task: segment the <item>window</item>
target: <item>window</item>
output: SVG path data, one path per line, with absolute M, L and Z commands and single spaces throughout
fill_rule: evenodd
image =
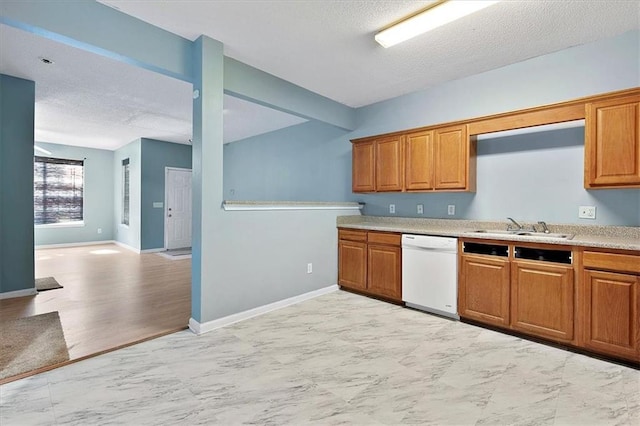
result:
M 125 225 L 129 225 L 130 209 L 130 173 L 129 158 L 122 160 L 122 180 L 123 184 L 122 195 L 122 214 L 121 223 Z
M 34 224 L 39 225 L 65 223 L 78 223 L 83 221 L 83 161 L 43 157 L 35 156 L 34 161 Z

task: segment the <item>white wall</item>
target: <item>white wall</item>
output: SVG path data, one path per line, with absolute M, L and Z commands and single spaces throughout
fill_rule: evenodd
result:
M 141 140 L 139 139 L 121 148 L 114 152 L 113 170 L 114 182 L 114 238 L 115 240 L 135 249 L 139 250 L 141 246 L 140 242 L 141 234 L 141 218 L 140 214 L 141 210 Z M 122 160 L 129 158 L 130 164 L 130 201 L 129 226 L 121 224 L 122 215 L 123 185 Z

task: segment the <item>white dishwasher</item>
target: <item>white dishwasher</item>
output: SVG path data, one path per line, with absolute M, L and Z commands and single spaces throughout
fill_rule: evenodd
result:
M 459 319 L 457 311 L 457 251 L 458 245 L 457 238 L 403 234 L 402 239 L 402 298 L 407 306 L 452 318 Z

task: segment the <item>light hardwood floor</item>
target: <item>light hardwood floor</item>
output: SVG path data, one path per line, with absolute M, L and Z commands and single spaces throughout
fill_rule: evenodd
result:
M 190 314 L 191 286 L 191 259 L 170 260 L 154 254 L 137 254 L 112 244 L 68 248 L 35 250 L 35 278 L 53 276 L 65 288 L 41 292 L 35 296 L 0 300 L 0 322 L 54 311 L 59 312 L 71 360 L 75 360 L 188 327 Z

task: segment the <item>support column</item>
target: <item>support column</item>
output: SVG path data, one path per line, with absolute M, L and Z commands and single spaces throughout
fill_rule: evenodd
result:
M 193 178 L 192 265 L 192 319 L 199 323 L 209 321 L 214 302 L 210 297 L 216 293 L 216 286 L 223 285 L 216 279 L 215 256 L 221 257 L 222 253 L 216 251 L 216 240 L 221 234 L 220 230 L 222 219 L 221 205 L 223 200 L 223 72 L 224 60 L 222 43 L 202 35 L 193 43 L 194 55 L 193 147 L 192 174 Z
M 33 163 L 35 92 L 35 82 L 5 75 L 0 75 L 0 295 L 10 293 L 14 296 L 21 296 L 35 293 L 34 270 L 34 226 L 33 195 L 34 175 Z

